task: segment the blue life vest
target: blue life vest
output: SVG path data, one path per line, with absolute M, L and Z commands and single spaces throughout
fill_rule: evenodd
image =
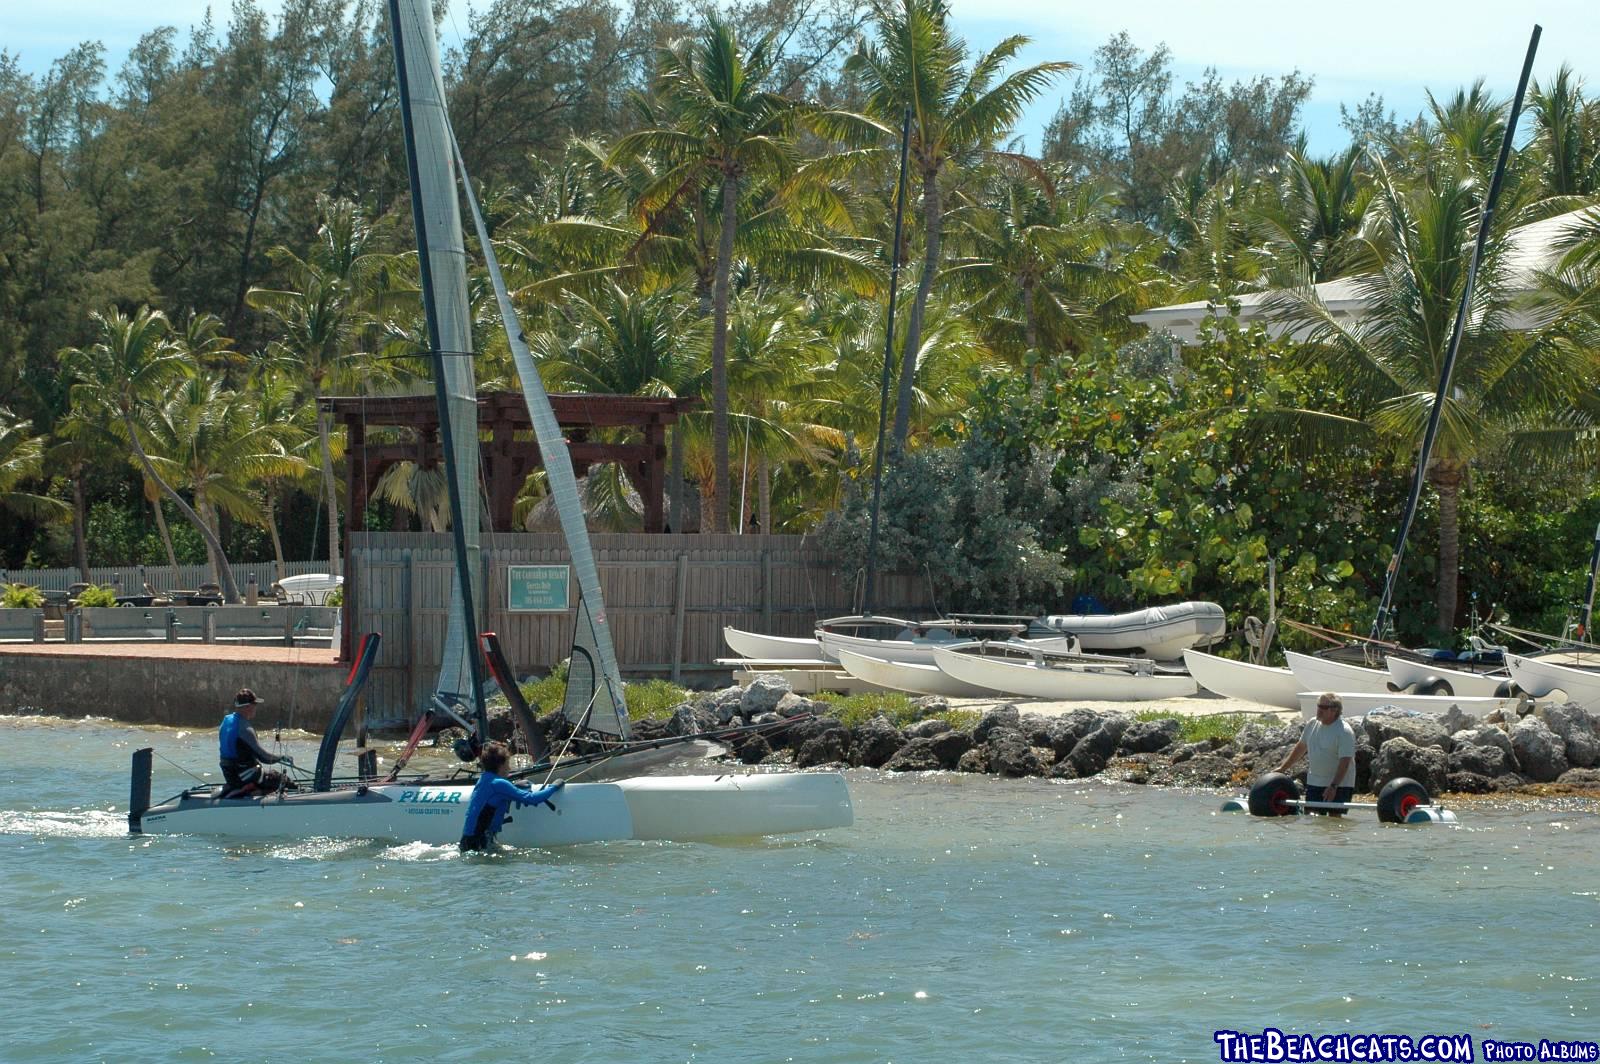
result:
M 228 714 L 224 719 L 219 730 L 220 752 L 221 759 L 228 760 L 235 760 L 238 755 L 238 740 L 239 728 L 241 719 L 239 713 L 235 711 Z

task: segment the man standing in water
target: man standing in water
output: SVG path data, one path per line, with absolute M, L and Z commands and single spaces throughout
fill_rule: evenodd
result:
M 491 849 L 511 805 L 536 805 L 542 803 L 555 808 L 549 798 L 565 786 L 565 780 L 531 791 L 517 786 L 502 775 L 511 757 L 508 749 L 502 742 L 492 741 L 485 746 L 479 757 L 482 772 L 469 799 L 460 847 L 461 852 Z
M 235 696 L 232 711 L 224 719 L 219 730 L 220 765 L 225 781 L 224 798 L 244 797 L 274 792 L 283 782 L 282 774 L 275 772 L 262 773 L 262 765 L 281 763 L 292 768 L 294 763 L 292 757 L 271 754 L 262 747 L 255 733 L 252 722 L 257 707 L 263 704 L 251 689 L 241 688 Z
M 1307 723 L 1299 740 L 1278 768 L 1277 772 L 1285 772 L 1303 755 L 1307 755 L 1306 800 L 1347 803 L 1353 798 L 1355 779 L 1355 736 L 1349 724 L 1342 719 L 1342 700 L 1335 693 L 1323 693 L 1318 698 L 1315 719 Z M 1343 810 L 1312 809 L 1308 812 L 1340 816 L 1345 815 Z

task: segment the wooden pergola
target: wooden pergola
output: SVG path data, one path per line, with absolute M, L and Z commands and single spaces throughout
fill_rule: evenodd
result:
M 644 532 L 664 532 L 666 429 L 699 403 L 695 399 L 642 397 L 626 395 L 553 393 L 549 399 L 567 441 L 574 471 L 582 477 L 593 464 L 615 462 L 623 469 L 642 499 Z M 347 531 L 358 531 L 370 488 L 391 465 L 406 460 L 427 468 L 440 462 L 439 414 L 432 395 L 371 397 L 318 397 L 318 407 L 345 427 L 347 435 Z M 511 392 L 482 393 L 478 399 L 481 460 L 489 498 L 491 529 L 511 532 L 514 502 L 528 475 L 543 462 L 522 395 Z M 643 442 L 617 443 L 589 440 L 589 433 L 602 428 L 637 428 L 643 435 Z M 404 427 L 416 433 L 412 441 L 368 444 L 367 432 L 370 427 Z

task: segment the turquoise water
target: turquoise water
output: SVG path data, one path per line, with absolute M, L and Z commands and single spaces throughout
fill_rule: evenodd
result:
M 1600 939 L 1600 820 L 1591 809 L 1505 805 L 1462 808 L 1462 828 L 1382 828 L 1373 819 L 1264 821 L 1216 813 L 1217 795 L 1103 784 L 850 772 L 857 825 L 818 836 L 721 845 L 621 843 L 462 861 L 451 848 L 331 842 L 244 846 L 125 834 L 128 755 L 141 744 L 193 770 L 215 770 L 212 735 L 95 722 L 0 716 L 0 1061 L 318 1060 L 323 1061 L 1218 1061 L 1214 1030 L 1442 1034 L 1504 1039 L 1595 1039 L 1600 998 L 1593 952 Z M 156 798 L 178 791 L 188 778 L 158 756 Z M 309 764 L 314 741 L 302 736 L 288 748 Z

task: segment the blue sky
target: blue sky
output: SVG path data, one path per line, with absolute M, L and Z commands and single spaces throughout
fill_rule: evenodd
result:
M 1226 80 L 1299 70 L 1316 81 L 1304 119 L 1314 152 L 1332 152 L 1346 141 L 1338 123 L 1340 102 L 1352 105 L 1377 91 L 1403 121 L 1423 109 L 1426 89 L 1442 96 L 1482 75 L 1497 92 L 1510 94 L 1533 22 L 1545 27 L 1534 76 L 1550 78 L 1563 62 L 1599 79 L 1600 23 L 1593 0 L 1537 0 L 1526 9 L 1478 0 L 1403 2 L 1352 7 L 1290 4 L 1279 0 L 1238 0 L 1230 3 L 1170 0 L 1075 4 L 1050 0 L 950 0 L 958 29 L 977 48 L 1018 32 L 1034 39 L 1023 60 L 1067 59 L 1090 67 L 1094 48 L 1122 29 L 1147 51 L 1163 41 L 1171 49 L 1180 86 L 1213 64 Z M 0 47 L 19 57 L 25 70 L 42 73 L 53 59 L 87 38 L 105 43 L 113 70 L 140 34 L 163 22 L 184 30 L 204 17 L 205 0 L 165 0 L 156 14 L 143 5 L 97 0 L 55 0 L 51 3 L 8 3 L 0 17 Z M 1039 147 L 1039 134 L 1070 85 L 1063 82 L 1060 91 L 1033 106 L 1019 129 L 1031 149 Z M 464 0 L 458 0 L 444 30 L 447 45 L 453 24 L 465 25 Z M 217 19 L 226 21 L 227 4 L 216 4 Z

